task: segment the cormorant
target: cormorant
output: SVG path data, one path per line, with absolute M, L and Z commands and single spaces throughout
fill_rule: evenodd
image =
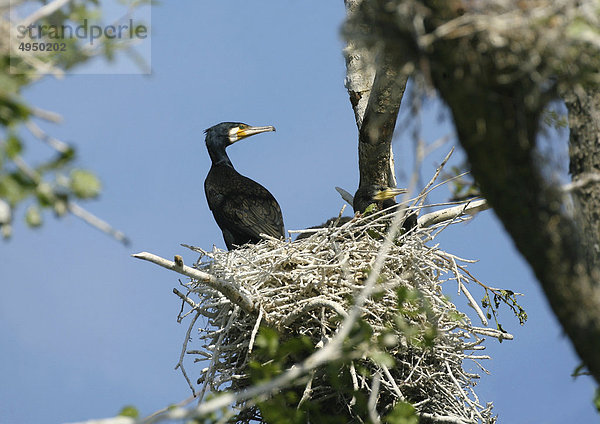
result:
M 267 131 L 276 131 L 273 126 L 254 127 L 243 123 L 233 122 L 223 122 L 205 130 L 206 138 L 206 144 L 212 163 L 211 167 L 204 184 L 207 201 L 215 219 L 222 231 L 225 243 L 229 251 L 247 243 L 259 243 L 261 233 L 277 238 L 284 237 L 284 227 L 282 213 L 279 205 L 271 193 L 260 184 L 238 173 L 234 168 L 225 150 L 230 145 L 244 138 Z
M 353 208 L 355 213 L 364 213 L 369 206 L 375 203 L 377 206 L 377 211 L 383 210 L 396 205 L 395 196 L 408 192 L 406 189 L 391 188 L 380 185 L 374 185 L 360 186 L 354 195 Z
M 394 198 L 400 194 L 406 193 L 407 189 L 399 189 L 391 188 L 380 185 L 367 185 L 359 188 L 354 195 L 353 208 L 355 213 L 364 213 L 367 208 L 372 204 L 377 204 L 376 212 L 396 205 Z M 353 219 L 349 217 L 334 217 L 329 219 L 324 223 L 317 226 L 309 227 L 309 229 L 313 229 L 326 228 L 332 226 L 339 227 Z M 406 231 L 416 226 L 416 215 L 412 214 L 407 217 L 403 226 Z M 295 240 L 298 240 L 310 237 L 314 233 L 300 233 Z
M 359 187 L 354 196 L 353 206 L 355 213 L 364 213 L 371 204 L 376 204 L 376 211 L 380 211 L 391 207 L 397 204 L 395 200 L 395 196 L 408 192 L 406 189 L 391 188 L 380 185 L 373 184 Z M 406 233 L 417 226 L 417 214 L 413 212 L 407 214 L 402 226 Z

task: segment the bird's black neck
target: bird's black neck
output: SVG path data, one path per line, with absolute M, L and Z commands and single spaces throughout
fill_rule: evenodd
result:
M 225 146 L 212 146 L 208 150 L 213 166 L 220 165 L 224 165 L 233 168 L 233 165 L 228 156 L 225 150 Z

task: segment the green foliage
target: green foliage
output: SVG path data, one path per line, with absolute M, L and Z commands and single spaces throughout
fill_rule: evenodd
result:
M 488 319 L 494 318 L 498 330 L 505 332 L 498 320 L 498 310 L 501 304 L 504 304 L 510 308 L 519 321 L 520 325 L 524 325 L 528 318 L 525 310 L 518 304 L 517 297 L 522 295 L 522 294 L 507 290 L 494 289 L 487 287 L 485 290 L 485 295 L 481 301 L 482 307 L 487 310 L 486 314 Z
M 29 206 L 26 212 L 25 219 L 27 224 L 32 228 L 41 226 L 42 224 L 42 219 L 41 215 L 40 210 L 37 206 L 33 205 L 32 205 L 30 206 Z
M 571 375 L 574 379 L 583 375 L 590 375 L 586 368 L 585 364 L 582 363 L 578 365 L 572 373 Z
M 369 420 L 368 393 L 359 388 L 355 389 L 351 369 L 358 375 L 370 381 L 374 376 L 374 371 L 382 365 L 393 370 L 396 366 L 396 359 L 389 352 L 389 348 L 398 349 L 400 333 L 413 348 L 420 350 L 430 350 L 437 335 L 437 329 L 431 318 L 433 314 L 427 301 L 417 289 L 399 288 L 397 292 L 397 313 L 394 322 L 388 323 L 389 331 L 376 337 L 373 328 L 364 320 L 358 319 L 342 346 L 339 358 L 330 362 L 288 387 L 257 403 L 261 419 L 267 423 L 302 423 L 306 422 L 335 423 L 355 422 L 358 416 L 364 421 Z M 308 337 L 302 336 L 285 339 L 273 328 L 261 327 L 257 335 L 249 364 L 250 384 L 258 384 L 271 381 L 291 367 L 300 363 L 317 350 Z M 387 423 L 411 424 L 419 422 L 417 413 L 410 403 L 400 403 L 394 406 L 387 405 L 387 411 L 378 411 L 384 415 L 383 421 Z M 323 387 L 328 387 L 331 394 L 322 393 Z M 320 396 L 314 396 L 315 387 Z M 461 316 L 456 319 L 465 319 Z
M 595 393 L 594 400 L 594 405 L 598 412 L 600 413 L 600 388 L 598 388 Z
M 83 199 L 93 198 L 99 195 L 101 188 L 101 184 L 98 178 L 92 173 L 88 171 L 80 169 L 74 169 L 70 174 L 69 188 L 76 197 Z
M 419 418 L 414 407 L 410 404 L 405 402 L 399 402 L 393 409 L 384 419 L 383 421 L 388 424 L 418 424 Z
M 270 380 L 280 374 L 286 368 L 306 357 L 314 351 L 314 347 L 308 337 L 302 336 L 290 339 L 282 342 L 278 333 L 273 329 L 266 327 L 261 327 L 255 342 L 256 349 L 252 359 L 249 364 L 252 382 L 258 383 Z
M 138 409 L 134 406 L 131 405 L 127 405 L 122 408 L 118 415 L 120 416 L 132 418 L 136 419 L 139 418 L 139 413 Z
M 88 40 L 67 37 L 59 39 L 66 44 L 64 51 L 29 52 L 32 59 L 25 61 L 17 54 L 11 54 L 8 46 L 0 56 L 0 201 L 6 202 L 11 210 L 9 216 L 11 220 L 20 205 L 24 203 L 24 220 L 31 227 L 39 227 L 43 222 L 43 210 L 52 210 L 57 217 L 67 214 L 69 201 L 76 199 L 86 200 L 95 198 L 100 194 L 101 186 L 99 179 L 89 170 L 73 168 L 76 155 L 75 148 L 60 142 L 54 144 L 48 141 L 52 138 L 41 132 L 31 134 L 55 149 L 55 154 L 33 166 L 26 163 L 26 154 L 29 149 L 34 157 L 44 157 L 35 150 L 43 145 L 30 139 L 22 129 L 25 124 L 30 125 L 39 113 L 20 96 L 23 89 L 39 79 L 39 69 L 46 65 L 58 70 L 66 71 L 84 63 L 96 56 L 102 56 L 108 60 L 113 59 L 117 50 L 128 47 L 127 41 L 102 37 L 93 45 L 101 48 L 89 49 Z M 79 24 L 84 21 L 99 22 L 102 15 L 99 0 L 80 0 L 76 2 L 68 2 L 58 10 L 33 24 L 47 27 Z M 15 42 L 8 34 L 10 26 L 5 16 L 0 31 L 7 42 Z M 1 221 L 0 231 L 5 238 L 9 237 L 11 222 Z M 136 0 L 124 2 L 131 10 L 149 2 Z M 42 7 L 44 2 L 24 0 L 29 9 Z M 22 41 L 38 41 L 24 37 Z
M 451 200 L 456 201 L 460 201 L 475 197 L 481 196 L 479 188 L 475 182 L 467 172 L 468 166 L 465 162 L 459 165 L 450 167 L 449 171 L 444 173 L 444 178 L 450 180 L 449 188 L 452 194 Z
M 427 349 L 432 347 L 437 333 L 437 329 L 430 318 L 433 314 L 430 306 L 427 301 L 418 290 L 402 287 L 397 290 L 398 313 L 396 317 L 395 323 L 398 329 L 406 336 L 408 343 L 415 347 Z M 414 325 L 409 322 L 420 322 L 420 325 Z

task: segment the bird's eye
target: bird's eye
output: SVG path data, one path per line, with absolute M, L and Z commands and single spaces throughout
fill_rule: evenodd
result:
M 239 127 L 241 129 L 245 129 L 249 126 L 245 124 L 244 124 L 240 124 Z

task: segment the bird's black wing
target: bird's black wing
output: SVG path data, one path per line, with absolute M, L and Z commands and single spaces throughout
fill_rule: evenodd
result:
M 283 219 L 280 207 L 276 200 L 268 190 L 258 183 L 240 174 L 228 167 L 215 167 L 210 171 L 205 184 L 205 188 L 208 202 L 218 224 L 224 232 L 232 235 L 234 244 L 242 244 L 248 241 L 258 242 L 261 233 L 278 238 L 284 236 L 284 228 Z
M 258 183 L 240 175 L 246 181 L 243 185 L 244 190 L 235 196 L 230 196 L 225 199 L 224 206 L 228 212 L 229 218 L 239 231 L 242 231 L 254 237 L 258 237 L 262 233 L 277 238 L 284 236 L 284 226 L 282 214 L 280 207 L 276 200 L 268 190 Z

